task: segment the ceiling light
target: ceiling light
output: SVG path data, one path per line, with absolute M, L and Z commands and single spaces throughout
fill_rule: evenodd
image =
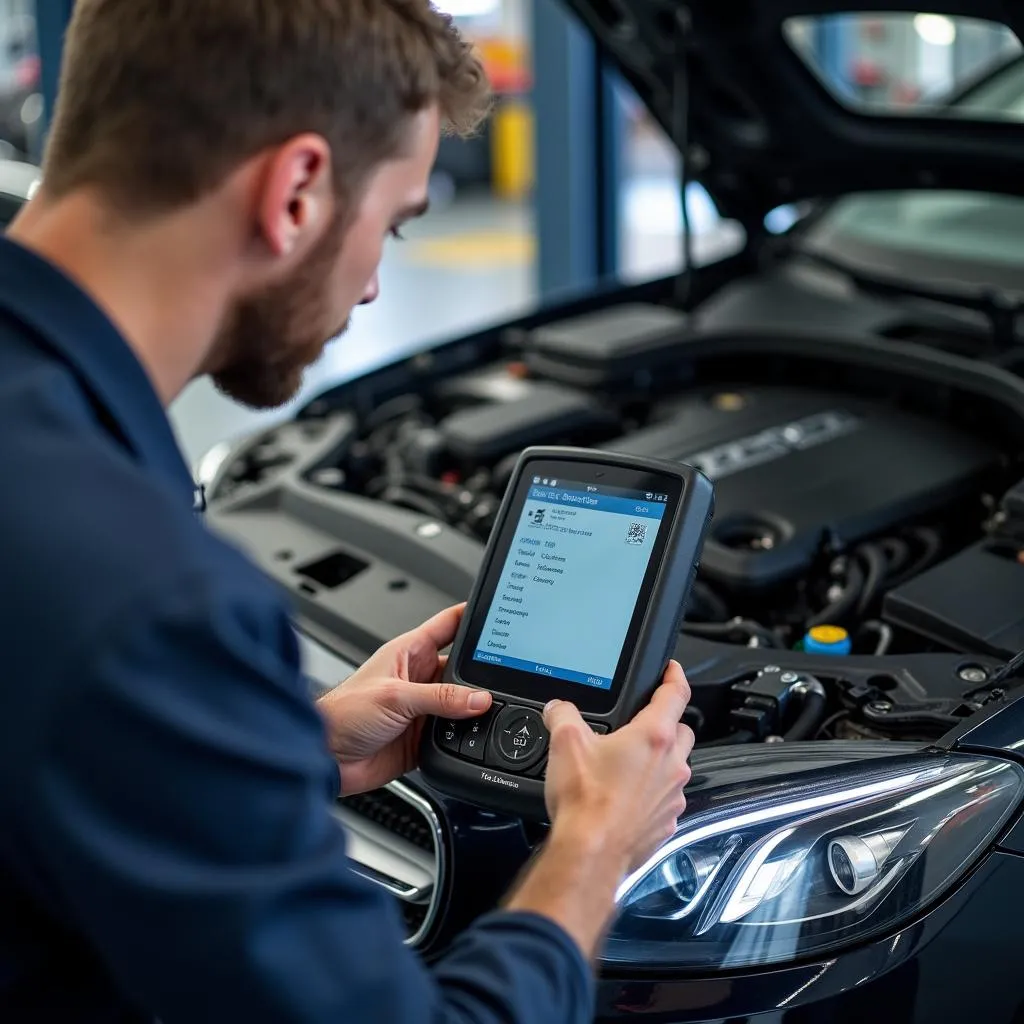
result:
M 915 30 L 924 41 L 930 44 L 940 46 L 949 46 L 955 42 L 957 31 L 955 22 L 948 17 L 941 15 L 920 13 L 915 16 L 913 22 Z

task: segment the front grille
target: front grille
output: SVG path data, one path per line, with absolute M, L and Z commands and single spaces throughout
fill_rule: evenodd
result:
M 414 808 L 404 799 L 386 789 L 381 789 L 371 792 L 341 799 L 342 805 L 413 844 L 428 853 L 434 854 L 434 841 L 430 825 L 421 812 Z
M 338 800 L 334 813 L 346 830 L 349 856 L 354 870 L 372 883 L 381 886 L 397 901 L 406 926 L 408 945 L 418 945 L 426 938 L 435 920 L 443 865 L 443 845 L 439 817 L 430 802 L 403 783 L 397 781 L 382 789 Z

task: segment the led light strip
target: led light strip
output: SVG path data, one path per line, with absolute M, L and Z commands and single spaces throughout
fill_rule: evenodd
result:
M 944 766 L 938 765 L 853 788 L 806 798 L 738 814 L 691 829 L 673 838 L 621 883 L 615 898 L 620 903 L 640 881 L 663 860 L 685 847 L 725 833 L 739 831 L 770 820 L 806 817 L 809 813 L 838 805 L 853 805 L 919 784 L 942 773 Z

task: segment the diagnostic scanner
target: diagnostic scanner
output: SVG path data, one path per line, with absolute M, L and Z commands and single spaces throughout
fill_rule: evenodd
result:
M 711 481 L 689 466 L 632 456 L 570 448 L 529 448 L 521 454 L 504 499 L 444 673 L 445 681 L 490 691 L 494 704 L 484 716 L 466 721 L 432 720 L 422 734 L 421 772 L 439 790 L 486 808 L 545 820 L 544 781 L 549 741 L 541 711 L 552 698 L 573 702 L 595 733 L 608 733 L 627 723 L 648 701 L 662 679 L 679 632 L 713 511 L 714 497 Z

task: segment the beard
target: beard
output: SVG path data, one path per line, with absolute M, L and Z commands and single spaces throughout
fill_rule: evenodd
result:
M 341 324 L 331 323 L 330 281 L 344 240 L 343 224 L 339 216 L 306 259 L 286 280 L 238 302 L 228 314 L 215 342 L 216 367 L 210 375 L 217 389 L 233 400 L 254 409 L 271 409 L 285 404 L 300 391 L 305 370 L 319 359 L 329 341 L 348 330 L 348 320 Z

